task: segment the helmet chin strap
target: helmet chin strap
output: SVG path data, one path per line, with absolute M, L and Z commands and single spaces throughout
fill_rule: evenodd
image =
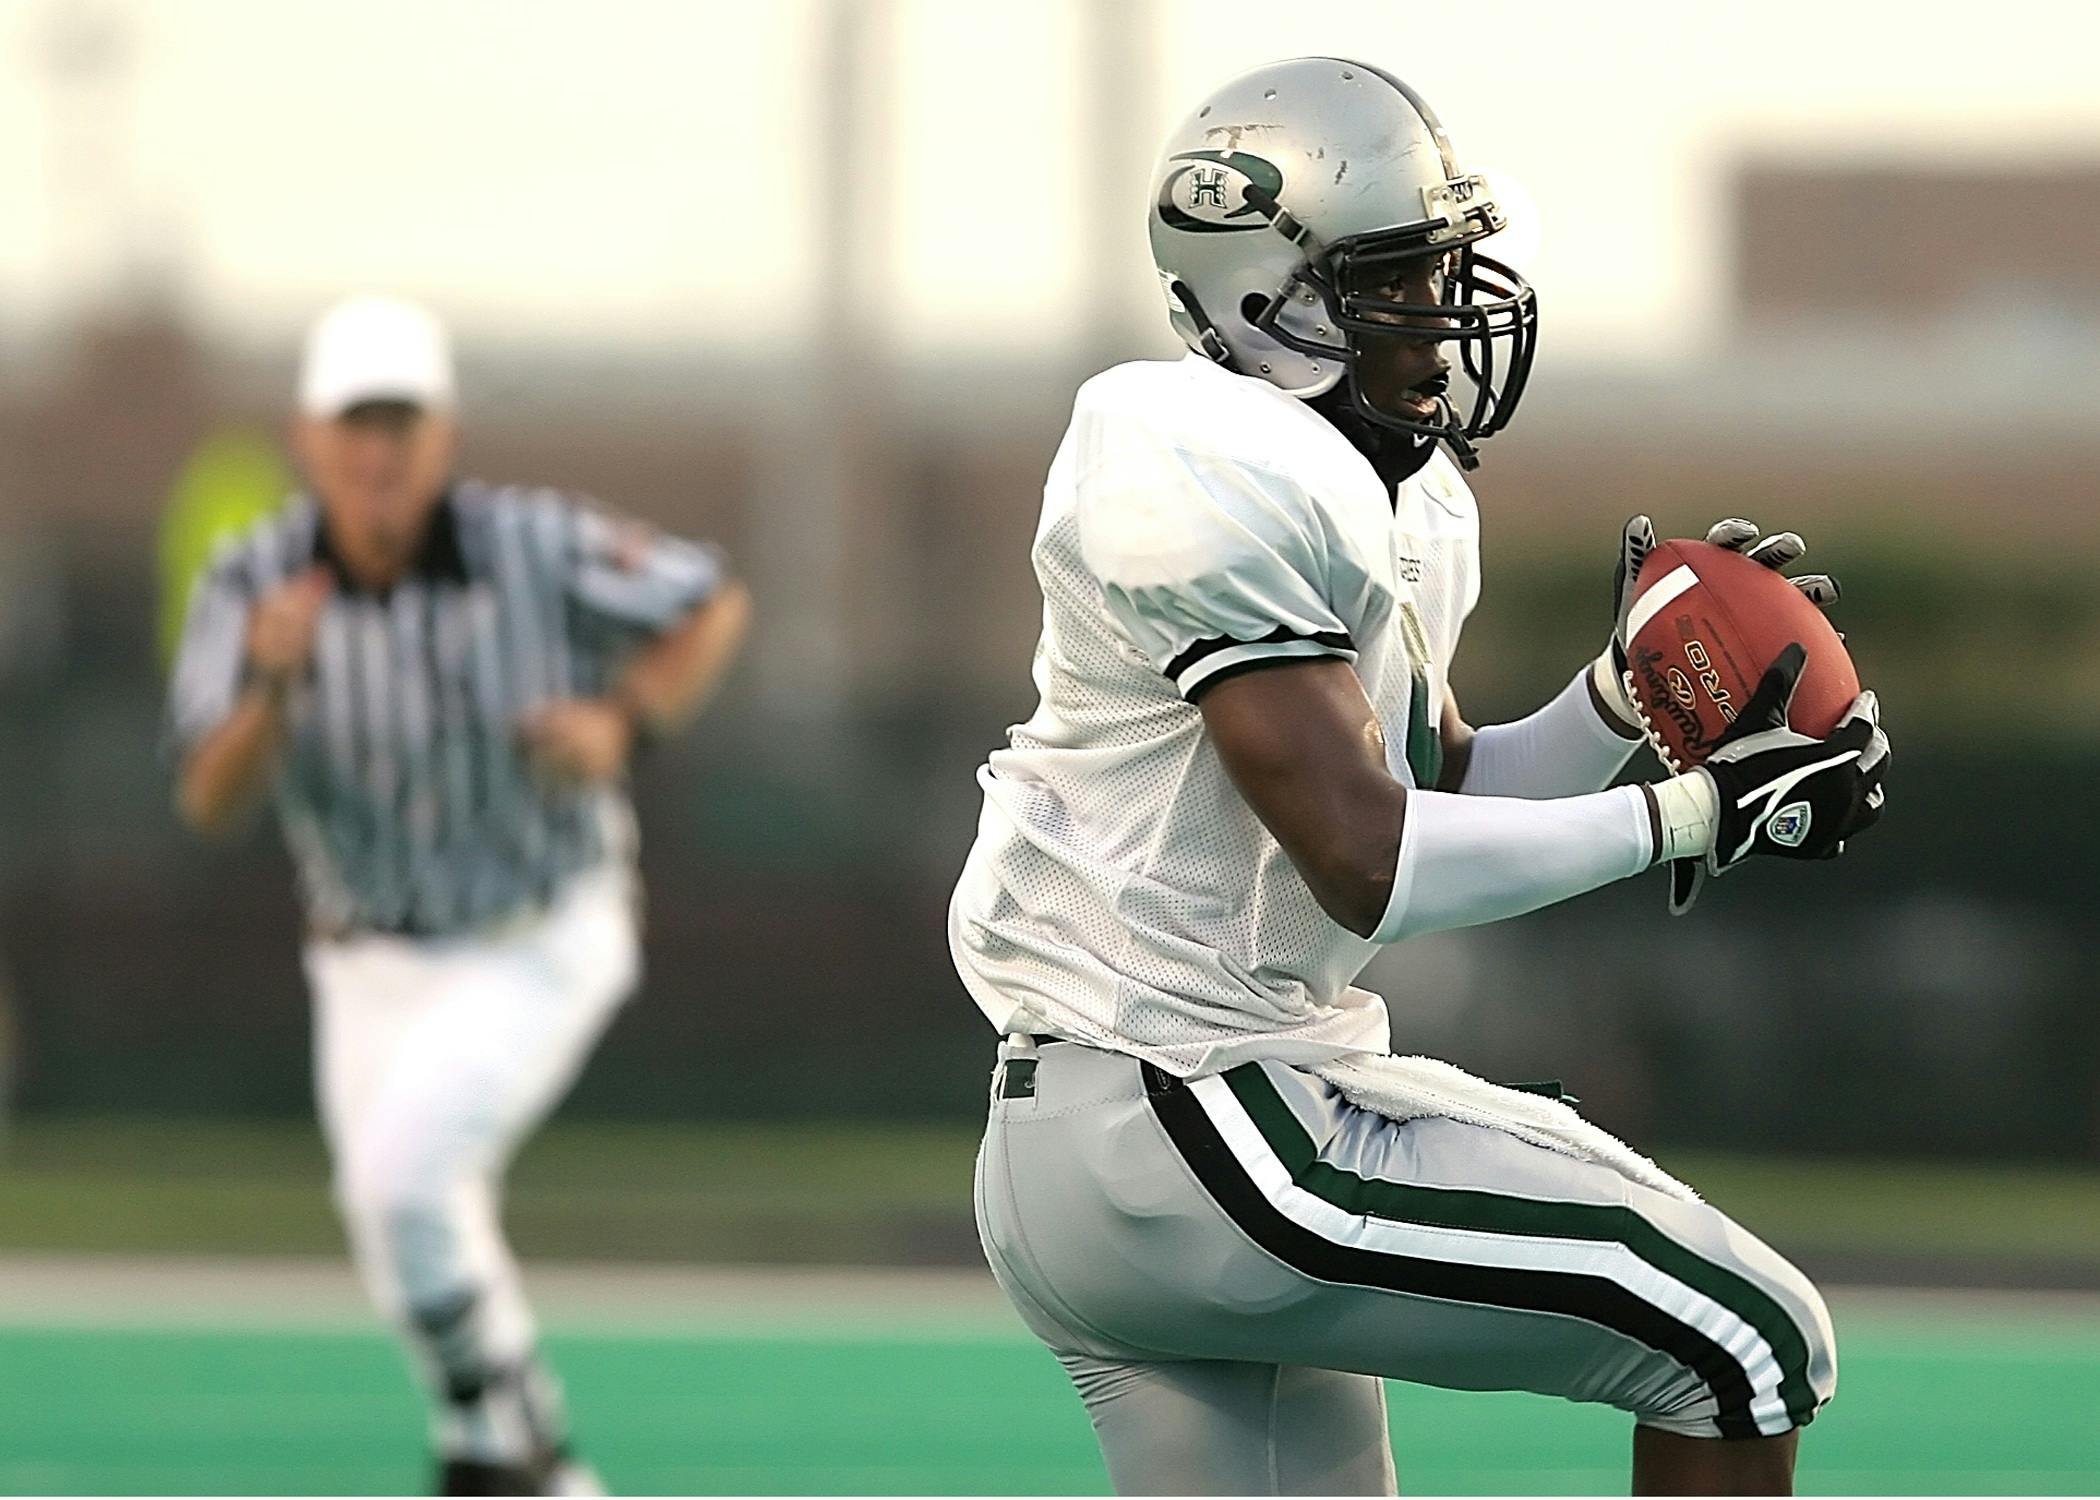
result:
M 1478 468 L 1480 461 L 1477 448 L 1467 437 L 1455 419 L 1446 429 L 1442 440 L 1450 447 L 1453 457 L 1462 470 L 1469 472 Z M 1433 448 L 1435 443 L 1433 439 L 1426 445 Z
M 1240 373 L 1223 338 L 1193 292 L 1186 283 L 1176 279 L 1171 285 L 1170 291 L 1182 304 L 1197 331 L 1202 353 L 1209 359 L 1227 369 Z

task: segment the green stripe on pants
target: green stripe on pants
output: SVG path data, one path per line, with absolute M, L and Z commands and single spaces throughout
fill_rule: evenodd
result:
M 1796 1424 L 1810 1420 L 1817 1404 L 1807 1378 L 1808 1346 L 1796 1323 L 1770 1295 L 1748 1279 L 1685 1248 L 1624 1205 L 1568 1203 L 1509 1197 L 1477 1190 L 1419 1186 L 1363 1177 L 1319 1159 L 1316 1145 L 1259 1064 L 1247 1064 L 1224 1073 L 1224 1080 L 1298 1186 L 1346 1212 L 1411 1224 L 1486 1233 L 1620 1243 L 1653 1268 L 1693 1288 L 1752 1327 L 1770 1345 L 1782 1371 L 1779 1395 Z

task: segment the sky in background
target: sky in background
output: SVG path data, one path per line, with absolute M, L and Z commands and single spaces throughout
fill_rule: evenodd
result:
M 141 263 L 212 330 L 252 342 L 281 339 L 327 297 L 352 286 L 388 286 L 428 298 L 470 337 L 777 346 L 810 337 L 820 321 L 818 221 L 822 1 L 360 0 L 6 0 L 0 27 L 0 325 L 50 325 Z M 869 113 L 862 194 L 883 206 L 856 257 L 876 336 L 906 353 L 1051 348 L 1072 337 L 1094 302 L 1147 318 L 1154 302 L 1139 192 L 1108 235 L 1086 236 L 1090 194 L 1130 190 L 1171 121 L 1234 70 L 1289 53 L 1352 53 L 1406 76 L 1439 110 L 1465 158 L 1516 178 L 1538 214 L 1517 245 L 1562 337 L 1623 359 L 1667 358 L 1706 346 L 1725 323 L 1727 169 L 1744 155 L 2003 162 L 2100 155 L 2100 9 L 2016 0 L 1943 21 L 1933 6 L 1777 0 L 1752 6 L 1632 0 L 1597 7 L 1473 0 L 1460 9 L 1368 0 L 1289 9 L 1270 0 L 999 0 L 897 0 L 870 62 L 892 105 Z M 52 82 L 53 37 L 64 14 L 115 16 L 128 34 L 127 85 Z M 1088 129 L 1091 16 L 1107 15 L 1130 54 L 1115 141 Z

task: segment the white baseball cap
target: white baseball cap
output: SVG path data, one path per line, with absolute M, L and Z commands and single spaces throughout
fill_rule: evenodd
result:
M 318 318 L 306 336 L 299 383 L 299 408 L 309 416 L 332 420 L 362 402 L 404 401 L 426 409 L 450 409 L 455 401 L 455 386 L 449 339 L 443 325 L 422 306 L 390 296 L 357 295 L 336 303 Z

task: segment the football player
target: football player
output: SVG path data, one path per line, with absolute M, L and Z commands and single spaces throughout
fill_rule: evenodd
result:
M 1463 474 L 1516 411 L 1533 359 L 1536 300 L 1521 276 L 1480 249 L 1506 218 L 1417 93 L 1378 67 L 1306 57 L 1256 69 L 1212 94 L 1171 136 L 1149 206 L 1152 246 L 1183 360 L 1124 364 L 1086 382 L 1049 476 L 1032 558 L 1046 606 L 1033 671 L 1040 706 L 983 768 L 981 828 L 950 908 L 950 947 L 969 992 L 1004 1037 L 976 1184 L 979 1230 L 1000 1285 L 1075 1381 L 1121 1493 L 1392 1493 L 1382 1377 L 1609 1403 L 1631 1414 L 1637 1491 L 1775 1493 L 1790 1487 L 1797 1435 L 1835 1389 L 1832 1327 L 1816 1289 L 1778 1254 L 1562 1103 L 1492 1086 L 1442 1062 L 1394 1056 L 1384 1002 L 1350 983 L 1380 944 L 1514 916 L 1668 863 L 1678 908 L 1712 875 L 1753 856 L 1829 857 L 1877 817 L 1887 746 L 1866 693 L 1822 742 L 1785 725 L 1802 652 L 1785 652 L 1705 767 L 1649 785 L 1610 786 L 1640 740 L 1622 666 L 1630 593 L 1654 532 L 1637 517 L 1622 537 L 1612 643 L 1548 704 L 1517 723 L 1468 728 L 1446 675 L 1479 583 L 1477 511 Z M 1801 554 L 1799 538 L 1726 521 L 1711 536 L 1779 567 Z M 1836 588 L 1812 577 L 1798 583 L 1819 604 Z

